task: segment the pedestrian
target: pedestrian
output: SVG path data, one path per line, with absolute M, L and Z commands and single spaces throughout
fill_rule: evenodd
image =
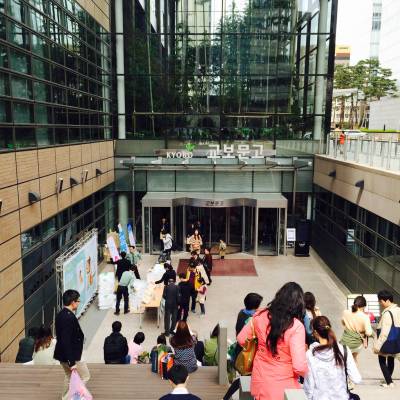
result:
M 123 296 L 124 299 L 124 314 L 130 313 L 129 306 L 129 287 L 132 286 L 135 279 L 134 270 L 134 266 L 130 264 L 127 271 L 124 271 L 121 277 L 117 288 L 116 299 L 116 308 L 115 315 L 120 315 L 120 303 Z
M 263 299 L 263 297 L 256 293 L 249 293 L 244 297 L 244 302 L 245 308 L 238 313 L 235 329 L 237 337 L 245 325 L 249 323 L 253 316 L 260 306 Z M 240 378 L 236 378 L 238 379 L 234 380 L 226 393 L 223 398 L 223 400 L 230 400 L 235 392 L 237 392 L 240 388 Z M 232 360 L 233 365 L 236 359 L 242 348 L 237 342 L 236 345 Z
M 357 363 L 357 358 L 362 349 L 368 347 L 368 337 L 372 336 L 373 333 L 369 317 L 365 312 L 365 308 L 367 305 L 366 299 L 362 296 L 357 296 L 354 300 L 351 311 L 349 310 L 344 310 L 342 318 L 342 323 L 344 327 L 344 332 L 340 341 L 341 344 L 347 346 L 351 351 L 354 359 Z
M 133 340 L 128 343 L 128 355 L 130 358 L 130 364 L 138 364 L 138 360 L 140 355 L 143 353 L 143 349 L 142 344 L 145 340 L 145 336 L 143 332 L 137 332 L 134 337 Z
M 24 338 L 19 341 L 19 347 L 16 358 L 15 363 L 24 363 L 31 362 L 34 350 L 35 341 L 36 337 L 39 332 L 39 328 L 33 327 L 28 329 L 28 336 Z
M 196 302 L 197 296 L 197 290 L 201 285 L 200 281 L 201 275 L 197 268 L 197 262 L 192 260 L 189 264 L 186 275 L 186 279 L 189 283 L 191 290 L 191 312 L 195 313 Z
M 180 294 L 179 287 L 175 283 L 174 279 L 170 279 L 167 286 L 164 287 L 163 296 L 164 301 L 165 299 L 164 318 L 164 327 L 165 331 L 164 335 L 168 337 L 171 333 L 172 335 L 175 328 L 177 320 L 178 309 L 180 302 Z
M 251 380 L 251 393 L 255 400 L 272 400 L 283 399 L 285 389 L 300 389 L 299 378 L 307 373 L 307 367 L 305 345 L 305 329 L 302 321 L 305 310 L 303 289 L 296 283 L 290 282 L 284 285 L 276 294 L 274 299 L 270 302 L 266 308 L 257 311 L 250 322 L 242 329 L 237 338 L 239 344 L 243 347 L 247 339 L 253 339 L 253 329 L 257 339 L 257 351 L 254 359 Z
M 219 255 L 221 260 L 223 260 L 225 257 L 227 245 L 226 244 L 221 238 L 219 241 Z
M 56 344 L 56 340 L 53 336 L 50 328 L 45 326 L 40 326 L 39 330 L 35 340 L 34 351 L 32 359 L 34 365 L 59 365 L 58 361 L 54 359 L 54 352 Z
M 64 307 L 57 315 L 55 321 L 55 329 L 57 341 L 54 353 L 54 358 L 60 362 L 65 374 L 64 385 L 62 399 L 68 400 L 69 383 L 72 371 L 76 370 L 80 376 L 81 380 L 85 383 L 90 379 L 90 374 L 86 364 L 82 359 L 82 355 L 84 339 L 84 335 L 75 314 L 80 302 L 80 295 L 78 291 L 70 289 L 64 292 L 62 298 Z
M 165 286 L 168 285 L 169 280 L 172 279 L 175 283 L 176 281 L 176 273 L 172 266 L 171 261 L 169 260 L 167 260 L 164 264 L 165 273 L 163 275 L 160 280 L 156 281 L 155 284 L 159 284 L 159 283 L 163 282 Z
M 196 289 L 197 291 L 197 297 L 196 301 L 199 303 L 201 311 L 201 315 L 205 315 L 205 305 L 207 290 L 207 286 L 205 280 L 202 278 L 200 278 L 200 280 L 201 286 Z
M 211 248 L 208 247 L 204 249 L 204 256 L 202 260 L 202 263 L 203 265 L 209 281 L 208 285 L 211 285 L 212 281 L 211 277 L 213 265 L 213 260 L 211 252 Z
M 192 252 L 196 252 L 196 254 L 200 254 L 201 250 L 201 247 L 203 244 L 202 238 L 200 234 L 199 233 L 198 229 L 195 229 L 193 235 L 189 237 L 188 242 L 189 240 L 190 247 L 190 251 Z
M 201 400 L 200 398 L 194 395 L 190 394 L 187 388 L 188 372 L 187 368 L 182 365 L 173 365 L 169 370 L 167 374 L 169 381 L 173 387 L 172 392 L 166 395 L 162 396 L 159 400 Z
M 134 273 L 137 279 L 141 279 L 138 271 L 137 266 L 132 264 L 127 260 L 125 252 L 121 252 L 121 259 L 116 262 L 117 266 L 116 273 L 116 277 L 119 283 L 123 273 L 130 270 L 130 266 L 132 265 Z
M 161 220 L 160 227 L 160 231 L 159 229 L 160 235 L 160 250 L 162 251 L 164 247 L 164 244 L 163 239 L 164 233 L 162 232 L 168 232 L 170 231 L 169 224 L 167 221 L 167 220 L 164 216 Z
M 210 339 L 206 339 L 204 345 L 204 352 L 203 365 L 208 366 L 217 366 L 218 364 L 218 346 L 219 328 L 219 324 L 217 324 L 214 328 L 210 335 Z
M 165 255 L 167 260 L 170 260 L 173 242 L 171 234 L 167 231 L 163 231 L 163 235 L 162 239 L 163 243 L 163 251 Z
M 129 246 L 129 251 L 127 255 L 126 256 L 127 260 L 133 265 L 139 266 L 139 262 L 142 258 L 142 257 L 141 253 L 137 250 L 135 246 Z
M 381 317 L 377 327 L 379 334 L 377 339 L 374 343 L 374 353 L 378 355 L 379 364 L 385 380 L 381 382 L 381 386 L 387 388 L 391 388 L 395 387 L 392 377 L 394 369 L 395 358 L 400 357 L 400 354 L 387 354 L 382 351 L 382 347 L 385 343 L 393 326 L 400 327 L 400 307 L 393 302 L 393 294 L 387 290 L 381 290 L 378 294 L 379 305 L 383 308 Z
M 317 341 L 311 345 L 306 354 L 307 358 L 308 372 L 305 377 L 303 388 L 308 400 L 349 400 L 347 377 L 353 382 L 357 384 L 361 382 L 361 376 L 350 351 L 345 350 L 343 346 L 337 342 L 336 337 L 330 323 L 329 319 L 323 316 L 319 316 L 312 320 L 313 331 Z
M 120 321 L 114 321 L 112 324 L 112 332 L 109 336 L 105 338 L 103 349 L 104 353 L 104 358 L 105 364 L 127 364 L 128 346 L 127 340 L 121 333 L 122 325 Z
M 305 326 L 306 332 L 306 341 L 307 345 L 310 345 L 316 341 L 313 335 L 312 322 L 317 316 L 321 316 L 321 311 L 316 305 L 316 300 L 314 294 L 310 292 L 305 292 L 304 296 L 305 306 L 305 313 L 303 321 Z
M 184 321 L 179 321 L 176 328 L 175 333 L 170 340 L 170 343 L 173 348 L 174 352 L 174 365 L 184 365 L 187 369 L 190 374 L 198 369 L 197 361 L 194 349 L 195 345 L 195 341 L 192 336 L 189 329 L 188 324 Z
M 180 273 L 179 275 L 179 279 L 180 281 L 178 285 L 180 293 L 180 302 L 178 312 L 178 320 L 181 320 L 186 321 L 188 316 L 190 301 L 192 291 L 191 288 L 189 281 L 186 280 L 186 274 L 184 273 Z

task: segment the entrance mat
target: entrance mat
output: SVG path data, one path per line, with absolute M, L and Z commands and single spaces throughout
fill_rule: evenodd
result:
M 212 276 L 258 276 L 252 259 L 226 259 L 222 260 L 218 259 L 213 259 L 213 265 Z M 178 265 L 177 274 L 182 272 L 186 272 L 188 266 L 189 260 L 187 259 L 180 259 Z

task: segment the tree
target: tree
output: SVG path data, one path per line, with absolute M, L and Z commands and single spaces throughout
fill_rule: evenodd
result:
M 347 66 L 339 65 L 335 67 L 334 87 L 340 89 L 344 89 L 355 88 L 363 94 L 361 98 L 357 96 L 355 108 L 352 104 L 352 109 L 349 116 L 349 123 L 353 116 L 354 109 L 360 109 L 359 120 L 357 111 L 355 121 L 356 125 L 363 126 L 365 121 L 365 111 L 368 102 L 372 100 L 378 100 L 382 97 L 395 95 L 396 91 L 396 79 L 391 79 L 392 71 L 388 68 L 383 68 L 377 59 L 366 59 L 360 61 L 354 66 Z M 345 95 L 342 104 L 342 114 L 344 111 Z M 352 99 L 353 104 L 353 95 L 351 95 Z

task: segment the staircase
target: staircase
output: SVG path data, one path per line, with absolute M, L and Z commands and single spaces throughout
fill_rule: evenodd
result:
M 91 375 L 91 378 L 87 385 L 95 400 L 155 400 L 172 390 L 169 382 L 162 380 L 157 374 L 150 372 L 150 365 L 118 365 L 88 364 Z M 63 386 L 64 374 L 61 366 L 40 366 L 0 363 L 0 400 L 53 400 L 60 399 Z M 200 367 L 197 371 L 190 375 L 188 387 L 191 393 L 195 394 L 203 400 L 217 400 L 222 398 L 228 387 L 218 385 L 217 367 Z

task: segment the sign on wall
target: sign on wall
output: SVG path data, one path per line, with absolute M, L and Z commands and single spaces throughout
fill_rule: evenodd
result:
M 75 253 L 72 256 L 65 260 L 62 266 L 63 272 L 63 292 L 69 289 L 77 290 L 80 294 L 80 303 L 75 316 L 79 317 L 85 309 L 97 291 L 98 277 L 97 249 L 98 245 L 97 238 L 97 234 L 89 240 Z
M 296 240 L 296 229 L 294 228 L 287 228 L 287 242 L 295 242 Z

